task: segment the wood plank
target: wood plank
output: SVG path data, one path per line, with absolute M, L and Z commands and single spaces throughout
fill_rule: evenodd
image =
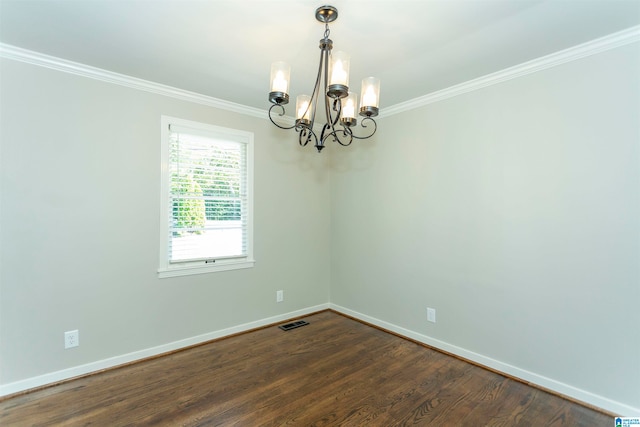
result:
M 415 426 L 423 425 L 490 426 L 608 426 L 613 422 L 610 416 L 370 326 L 330 311 L 325 311 L 303 318 L 309 325 L 285 332 L 274 326 L 212 342 L 185 350 L 0 401 L 0 426 L 50 425 L 71 426 L 81 425 L 290 426 Z

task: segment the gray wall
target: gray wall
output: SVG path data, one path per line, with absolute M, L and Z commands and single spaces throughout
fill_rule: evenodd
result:
M 640 208 L 639 51 L 636 43 L 382 119 L 375 140 L 347 153 L 334 153 L 331 186 L 332 256 L 331 303 L 375 319 L 537 376 L 640 409 Z M 426 307 L 437 308 L 437 324 L 426 322 Z
M 0 385 L 169 343 L 328 302 L 329 256 L 329 183 L 327 166 L 313 152 L 297 150 L 291 135 L 268 125 L 268 121 L 5 59 L 1 62 L 1 125 L 0 362 Z M 160 115 L 164 115 L 255 132 L 255 268 L 176 278 L 158 279 L 160 176 Z M 80 347 L 63 350 L 63 331 L 80 330 Z M 284 289 L 285 301 L 277 305 L 274 291 Z

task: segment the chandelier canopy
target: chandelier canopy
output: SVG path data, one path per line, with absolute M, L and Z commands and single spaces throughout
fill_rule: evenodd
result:
M 269 108 L 269 117 L 272 123 L 281 129 L 294 129 L 299 134 L 298 138 L 300 146 L 305 146 L 312 141 L 319 153 L 325 147 L 325 143 L 330 139 L 344 146 L 350 145 L 354 139 L 365 139 L 370 137 L 377 131 L 377 125 L 373 117 L 378 115 L 380 80 L 374 77 L 368 77 L 362 80 L 362 95 L 358 114 L 363 117 L 360 126 L 369 130 L 368 134 L 358 136 L 352 131 L 357 125 L 356 110 L 358 103 L 358 94 L 349 90 L 349 73 L 350 57 L 346 53 L 338 51 L 332 52 L 333 43 L 329 36 L 330 32 L 328 24 L 336 20 L 339 14 L 335 7 L 326 5 L 317 9 L 315 15 L 318 21 L 325 24 L 324 37 L 318 42 L 321 52 L 316 81 L 311 95 L 298 95 L 296 99 L 296 116 L 295 125 L 287 127 L 275 122 L 272 115 L 274 108 L 280 110 L 275 113 L 282 117 L 285 113 L 285 106 L 289 101 L 290 66 L 283 62 L 276 62 L 272 64 L 270 77 L 271 85 L 269 100 L 273 105 Z M 321 89 L 323 91 L 325 115 L 326 119 L 319 136 L 313 131 Z

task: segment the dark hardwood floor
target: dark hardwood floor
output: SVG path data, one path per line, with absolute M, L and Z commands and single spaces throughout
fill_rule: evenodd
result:
M 80 425 L 105 426 L 143 425 L 192 426 L 464 426 L 613 426 L 612 417 L 369 326 L 330 311 L 326 311 L 303 318 L 309 325 L 285 332 L 275 326 L 220 340 L 169 355 L 105 372 L 0 401 L 0 426 Z

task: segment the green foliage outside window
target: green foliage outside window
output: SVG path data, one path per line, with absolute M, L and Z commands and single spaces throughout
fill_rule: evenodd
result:
M 240 159 L 238 151 L 212 145 L 206 147 L 198 146 L 194 148 L 189 152 L 182 152 L 181 159 L 178 148 L 179 140 L 172 140 L 172 161 L 178 168 L 172 175 L 171 186 L 174 236 L 180 236 L 190 233 L 202 234 L 207 221 L 240 221 L 242 214 L 242 205 L 240 199 Z
M 181 234 L 186 231 L 194 232 L 201 235 L 205 225 L 205 202 L 203 198 L 203 192 L 199 183 L 193 179 L 192 175 L 184 175 L 178 176 L 174 174 L 172 178 L 172 193 L 175 195 L 173 201 L 173 214 L 174 228 L 183 230 L 176 233 Z

